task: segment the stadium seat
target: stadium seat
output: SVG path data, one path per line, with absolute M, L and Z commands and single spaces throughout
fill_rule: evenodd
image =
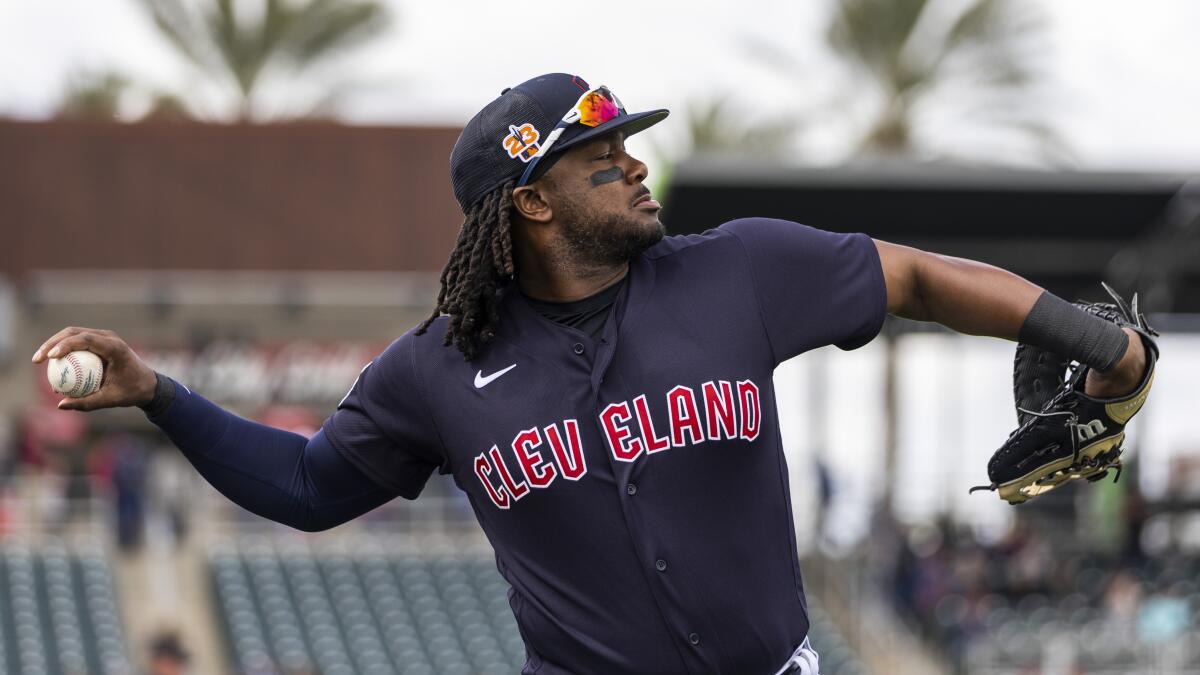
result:
M 256 542 L 212 555 L 209 562 L 221 621 L 229 641 L 230 670 L 246 670 L 254 663 L 274 663 L 326 673 L 433 675 L 510 675 L 520 670 L 527 656 L 508 601 L 508 584 L 498 573 L 493 556 L 486 554 L 416 555 L 373 550 L 359 554 L 315 551 L 303 547 L 281 546 L 278 550 Z M 831 675 L 859 675 L 867 672 L 830 620 L 813 607 L 812 639 L 822 653 L 822 672 Z
M 131 669 L 114 593 L 111 570 L 103 554 L 97 551 L 71 552 L 58 540 L 51 538 L 42 542 L 36 550 L 22 545 L 6 544 L 0 547 L 0 671 L 7 673 L 96 673 L 102 675 L 130 673 Z

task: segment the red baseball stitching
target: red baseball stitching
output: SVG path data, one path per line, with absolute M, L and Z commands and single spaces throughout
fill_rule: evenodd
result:
M 83 379 L 84 379 L 82 366 L 78 361 L 74 354 L 67 354 L 66 361 L 72 365 L 75 374 L 76 382 L 70 393 L 76 393 L 80 392 L 83 385 Z

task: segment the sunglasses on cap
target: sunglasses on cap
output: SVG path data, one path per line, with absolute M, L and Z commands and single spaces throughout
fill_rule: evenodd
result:
M 541 158 L 547 155 L 554 144 L 571 125 L 577 123 L 593 128 L 625 114 L 624 106 L 613 92 L 605 86 L 600 86 L 583 94 L 577 102 L 564 116 L 551 132 L 535 157 L 529 161 L 516 186 L 519 187 L 527 184 Z

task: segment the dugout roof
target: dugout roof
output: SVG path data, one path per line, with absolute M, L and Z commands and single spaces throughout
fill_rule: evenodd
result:
M 733 218 L 755 216 L 784 218 L 835 231 L 861 231 L 877 238 L 991 263 L 1014 271 L 1066 297 L 1102 298 L 1098 281 L 1105 278 L 1119 288 L 1140 289 L 1150 311 L 1200 312 L 1200 192 L 1187 175 L 1034 171 L 906 163 L 825 168 L 801 168 L 765 165 L 757 161 L 712 158 L 686 161 L 675 169 L 662 218 L 672 232 L 699 232 Z

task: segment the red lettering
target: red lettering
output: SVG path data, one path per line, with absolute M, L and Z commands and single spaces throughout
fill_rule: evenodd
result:
M 491 467 L 487 459 L 484 454 L 481 454 L 474 459 L 474 467 L 475 473 L 480 480 L 494 505 L 501 509 L 509 509 L 510 505 L 510 501 L 509 494 L 503 491 L 503 487 L 498 490 L 492 486 L 487 477 L 491 472 Z
M 685 445 L 683 437 L 685 431 L 690 435 L 692 444 L 697 444 L 703 442 L 705 438 L 699 417 L 694 391 L 688 387 L 680 385 L 675 387 L 667 393 L 667 398 L 670 415 L 670 430 L 672 443 L 676 448 Z
M 761 409 L 759 395 L 759 388 L 750 380 L 738 381 L 738 395 L 740 404 L 741 420 L 741 426 L 740 437 L 748 441 L 753 441 L 758 436 L 761 424 Z
M 562 422 L 566 429 L 567 440 L 570 450 L 569 455 L 564 445 L 562 437 L 556 425 L 550 425 L 544 428 L 545 435 L 553 450 L 554 455 L 557 460 L 562 476 L 569 480 L 579 480 L 586 472 L 586 462 L 583 454 L 578 422 L 574 419 L 569 419 Z
M 645 395 L 640 395 L 633 401 L 645 445 L 647 454 L 658 452 L 670 447 L 670 441 L 665 437 L 657 437 L 653 425 Z
M 520 433 L 514 440 L 512 446 L 520 464 L 524 475 L 530 486 L 537 488 L 545 488 L 552 483 L 557 474 L 554 464 L 545 463 L 543 467 L 537 466 L 543 462 L 542 454 L 532 448 L 542 444 L 541 436 L 536 426 Z
M 737 438 L 736 409 L 732 383 L 721 379 L 716 385 L 713 381 L 703 382 L 702 389 L 706 412 L 708 438 L 714 440 L 720 440 L 723 432 L 725 439 Z
M 632 419 L 628 403 L 624 402 L 609 404 L 601 414 L 601 419 L 612 454 L 619 461 L 631 462 L 639 456 L 643 450 L 642 442 L 637 438 L 631 438 L 632 434 L 625 425 Z
M 493 446 L 489 451 L 489 454 L 500 475 L 502 482 L 512 496 L 514 500 L 518 500 L 524 496 L 529 492 L 529 486 L 524 482 L 515 482 L 510 474 L 499 453 L 497 446 Z

